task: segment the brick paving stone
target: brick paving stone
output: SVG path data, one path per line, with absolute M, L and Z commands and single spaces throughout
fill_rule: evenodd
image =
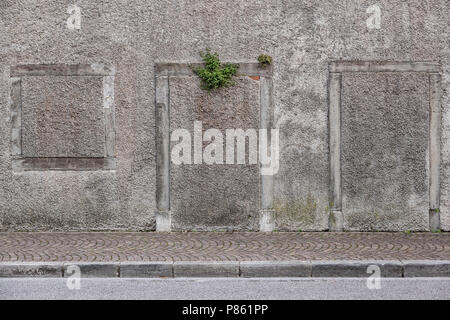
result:
M 239 233 L 202 232 L 182 233 L 134 233 L 116 232 L 66 233 L 12 233 L 2 232 L 0 236 L 0 261 L 47 261 L 73 261 L 96 262 L 135 261 L 245 261 L 344 260 L 450 260 L 450 233 L 348 233 L 315 232 L 295 233 L 253 233 L 249 232 Z

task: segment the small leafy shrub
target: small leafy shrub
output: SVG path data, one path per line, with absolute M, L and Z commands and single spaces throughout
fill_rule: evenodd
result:
M 201 68 L 197 68 L 193 70 L 195 74 L 201 78 L 202 82 L 202 88 L 207 90 L 211 90 L 216 89 L 223 87 L 227 87 L 235 84 L 233 78 L 237 73 L 238 66 L 234 64 L 222 64 L 219 58 L 218 53 L 212 53 L 208 50 L 205 52 L 201 52 L 200 54 L 205 64 L 205 66 Z
M 265 67 L 271 65 L 272 63 L 272 57 L 268 55 L 264 54 L 262 54 L 258 56 L 258 59 L 257 59 L 260 64 Z

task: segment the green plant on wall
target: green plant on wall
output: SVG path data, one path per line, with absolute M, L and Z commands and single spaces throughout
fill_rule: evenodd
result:
M 232 64 L 225 64 L 221 63 L 218 53 L 211 53 L 210 50 L 206 50 L 206 52 L 201 52 L 200 54 L 205 65 L 201 68 L 197 68 L 193 70 L 196 75 L 201 78 L 202 82 L 202 88 L 207 90 L 211 90 L 216 89 L 223 87 L 227 87 L 236 84 L 233 80 L 233 76 L 237 74 L 238 65 Z
M 260 64 L 265 67 L 271 65 L 272 63 L 272 57 L 268 55 L 264 54 L 262 54 L 258 56 L 258 59 L 257 59 Z

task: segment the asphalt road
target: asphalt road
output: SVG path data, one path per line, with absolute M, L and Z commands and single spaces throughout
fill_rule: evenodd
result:
M 450 278 L 381 279 L 380 289 L 368 289 L 366 279 L 340 278 L 305 279 L 299 278 L 233 279 L 215 278 L 209 279 L 130 279 L 121 278 L 109 279 L 80 279 L 80 288 L 76 289 L 77 283 L 72 281 L 69 285 L 72 289 L 68 288 L 67 279 L 57 278 L 49 279 L 21 278 L 0 279 L 0 299 L 130 299 L 278 299 L 441 299 L 450 300 Z

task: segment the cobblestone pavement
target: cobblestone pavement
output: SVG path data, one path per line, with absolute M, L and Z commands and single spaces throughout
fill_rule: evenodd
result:
M 93 232 L 89 233 L 0 233 L 0 261 L 154 261 L 214 261 L 289 260 L 388 260 L 392 259 L 415 260 L 429 259 L 436 260 L 450 260 L 450 233 L 433 234 L 429 233 L 317 233 L 214 233 L 132 233 L 114 232 L 106 233 Z

